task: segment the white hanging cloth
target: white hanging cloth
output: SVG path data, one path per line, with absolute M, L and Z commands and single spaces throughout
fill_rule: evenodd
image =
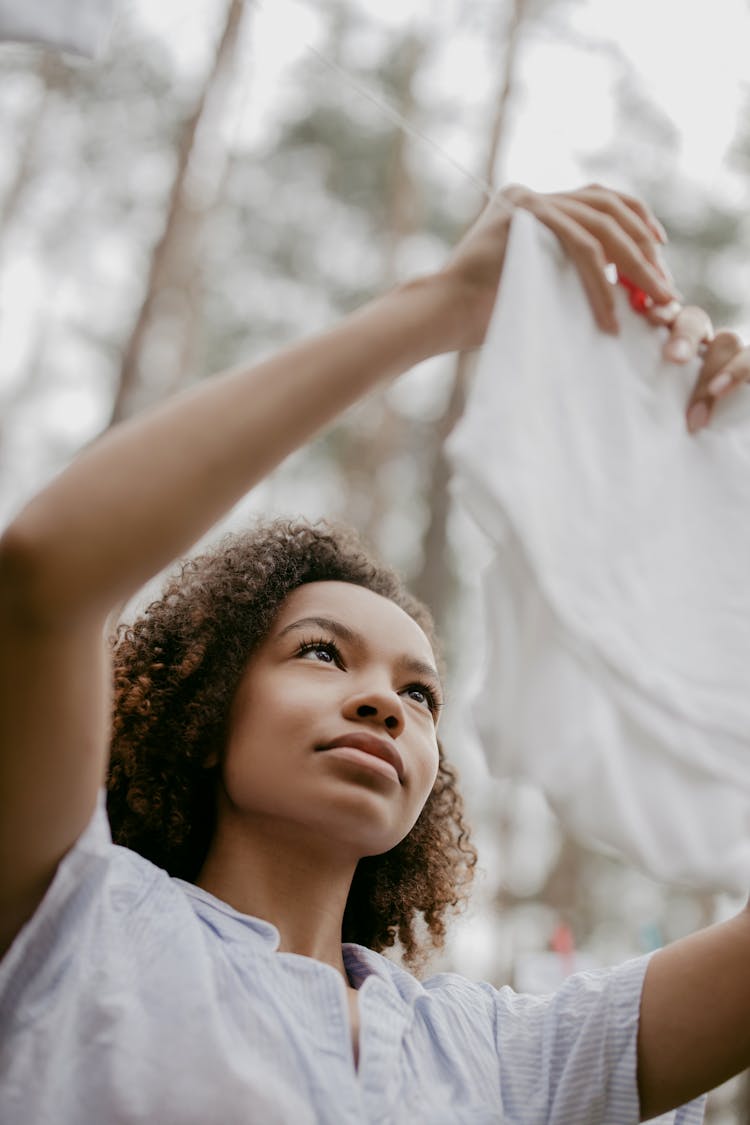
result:
M 449 443 L 456 497 L 491 543 L 492 557 L 482 579 L 481 603 L 487 653 L 473 715 L 492 772 L 529 779 L 539 785 L 577 838 L 619 852 L 660 880 L 740 893 L 750 890 L 750 391 L 743 389 L 718 406 L 710 427 L 691 437 L 685 428 L 685 404 L 699 364 L 679 368 L 660 359 L 665 335 L 634 313 L 618 288 L 619 338 L 597 329 L 579 277 L 552 234 L 525 211 L 518 211 L 512 224 L 501 288 L 464 417 Z
M 0 41 L 28 42 L 47 46 L 93 58 L 101 54 L 113 20 L 115 0 L 0 0 Z

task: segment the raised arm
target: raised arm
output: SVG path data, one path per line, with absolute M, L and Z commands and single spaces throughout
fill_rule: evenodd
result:
M 432 279 L 409 284 L 370 304 L 330 332 L 292 348 L 251 369 L 242 368 L 204 381 L 199 387 L 122 426 L 94 444 L 27 506 L 8 530 L 2 543 L 6 572 L 16 578 L 38 617 L 61 619 L 96 612 L 100 617 L 186 549 L 253 485 L 332 418 L 375 386 L 451 344 L 450 323 L 457 318 L 449 288 Z
M 657 301 L 667 301 L 671 291 L 657 264 L 658 227 L 642 204 L 597 187 L 544 197 L 516 188 L 494 201 L 439 273 L 394 289 L 327 333 L 256 366 L 225 374 L 112 431 L 88 449 L 20 513 L 0 540 L 0 952 L 37 905 L 60 860 L 86 825 L 105 773 L 108 736 L 108 678 L 102 633 L 107 612 L 187 548 L 250 488 L 286 456 L 362 395 L 432 354 L 480 345 L 495 300 L 513 205 L 527 206 L 560 237 L 578 265 L 600 325 L 614 331 L 605 263 L 612 260 Z
M 369 306 L 326 335 L 303 344 L 253 369 L 241 369 L 206 381 L 201 387 L 108 434 L 85 452 L 22 511 L 0 541 L 0 953 L 38 904 L 59 862 L 88 822 L 105 773 L 108 741 L 109 671 L 102 631 L 108 611 L 189 546 L 250 487 L 283 458 L 350 403 L 383 380 L 449 344 L 446 326 L 456 315 L 448 287 L 425 281 L 402 287 Z
M 642 1121 L 679 1106 L 750 1066 L 750 909 L 746 909 L 729 921 L 698 932 L 655 953 L 648 967 L 643 989 L 638 1040 L 638 1080 Z
M 2 540 L 2 570 L 33 602 L 37 615 L 54 616 L 105 611 L 192 544 L 228 507 L 288 454 L 365 393 L 419 361 L 437 353 L 477 346 L 482 342 L 498 287 L 513 203 L 529 208 L 556 233 L 576 262 L 601 326 L 614 330 L 612 288 L 603 276 L 606 261 L 614 261 L 658 301 L 669 301 L 673 291 L 658 267 L 658 226 L 642 204 L 594 186 L 579 192 L 542 196 L 516 187 L 497 197 L 438 274 L 404 285 L 369 305 L 324 336 L 305 342 L 254 368 L 230 372 L 113 431 L 85 452 L 20 514 Z

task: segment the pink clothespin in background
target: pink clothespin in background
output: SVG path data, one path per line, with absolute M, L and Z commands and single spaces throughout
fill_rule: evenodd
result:
M 575 943 L 572 928 L 565 922 L 560 920 L 555 927 L 551 936 L 549 944 L 550 950 L 559 956 L 563 969 L 563 975 L 566 976 L 575 970 Z

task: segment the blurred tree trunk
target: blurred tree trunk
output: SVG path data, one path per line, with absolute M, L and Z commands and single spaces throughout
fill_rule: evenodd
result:
M 445 411 L 433 430 L 434 442 L 431 458 L 434 468 L 429 475 L 430 485 L 428 499 L 430 518 L 423 542 L 421 569 L 413 583 L 416 594 L 430 606 L 439 629 L 445 630 L 447 613 L 452 597 L 455 578 L 449 563 L 447 529 L 449 506 L 448 486 L 450 477 L 450 469 L 444 453 L 444 444 L 464 412 L 473 360 L 473 353 L 461 353 L 457 356 L 451 391 Z M 484 180 L 494 187 L 496 169 L 507 127 L 511 97 L 513 92 L 523 26 L 528 0 L 513 0 L 509 24 L 507 28 L 500 71 L 501 79 L 490 129 L 483 171 Z
M 370 544 L 380 546 L 385 518 L 392 507 L 389 484 L 379 470 L 391 463 L 395 454 L 405 446 L 408 421 L 390 405 L 386 390 L 370 397 L 360 425 L 351 428 L 341 455 L 341 468 L 348 485 L 344 519 L 359 529 Z M 408 137 L 404 130 L 394 129 L 389 161 L 385 207 L 383 271 L 383 288 L 392 285 L 398 276 L 398 254 L 403 241 L 418 229 L 421 221 L 420 208 L 416 187 L 408 162 Z M 427 52 L 427 44 L 415 35 L 405 41 L 399 53 L 394 98 L 395 107 L 406 121 L 412 120 L 416 109 L 414 82 Z
M 37 69 L 44 83 L 44 87 L 29 117 L 23 139 L 16 156 L 15 170 L 0 206 L 0 240 L 4 240 L 7 231 L 17 211 L 20 202 L 30 178 L 34 155 L 44 119 L 48 102 L 48 91 L 44 73 L 48 60 L 44 55 Z
M 22 142 L 17 152 L 15 169 L 0 205 L 0 257 L 6 239 L 21 208 L 26 193 L 34 178 L 34 165 L 40 137 L 43 131 L 50 103 L 50 91 L 64 82 L 64 65 L 52 51 L 43 51 L 34 70 L 43 86 L 28 118 Z M 11 391 L 3 395 L 0 404 L 0 444 L 5 440 L 7 426 L 16 408 L 29 397 L 38 391 L 41 384 L 44 369 L 42 360 L 47 344 L 46 325 L 39 325 L 34 337 L 34 342 L 27 364 L 27 376 Z
M 50 102 L 50 90 L 64 83 L 64 65 L 52 50 L 42 52 L 35 69 L 42 85 L 39 96 L 29 115 L 22 142 L 17 152 L 15 169 L 0 205 L 0 254 L 22 204 L 28 188 L 33 181 L 34 164 L 40 137 L 43 131 Z M 33 347 L 27 365 L 27 377 L 13 390 L 3 396 L 0 412 L 0 444 L 4 440 L 6 427 L 16 407 L 38 390 L 41 384 L 44 369 L 42 359 L 47 343 L 47 331 L 40 324 L 35 334 Z
M 203 140 L 215 140 L 228 89 L 245 5 L 244 0 L 230 0 L 215 56 L 193 110 L 183 125 L 177 148 L 177 164 L 161 234 L 153 250 L 145 294 L 123 354 L 109 426 L 123 420 L 145 404 L 174 390 L 190 373 L 198 347 L 201 321 L 202 291 L 200 265 L 197 252 L 205 219 L 213 201 L 204 181 L 209 171 Z
M 386 207 L 387 218 L 385 236 L 384 279 L 386 285 L 394 284 L 398 275 L 398 255 L 402 242 L 419 228 L 421 222 L 420 205 L 417 189 L 408 162 L 409 138 L 404 129 L 396 129 L 394 133 L 388 168 L 388 195 Z M 417 108 L 414 89 L 415 80 L 428 53 L 428 46 L 422 38 L 412 35 L 405 42 L 399 54 L 398 110 L 407 123 L 413 121 Z

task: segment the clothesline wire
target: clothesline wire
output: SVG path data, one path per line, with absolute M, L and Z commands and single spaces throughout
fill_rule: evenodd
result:
M 386 99 L 358 79 L 354 78 L 348 70 L 316 48 L 308 39 L 302 39 L 301 44 L 305 50 L 349 87 L 372 104 L 399 129 L 413 139 L 426 145 L 479 190 L 489 202 L 495 194 L 495 190 L 487 181 L 471 172 L 432 137 L 418 128 Z M 254 0 L 253 8 L 266 8 L 265 0 Z
M 484 194 L 489 201 L 494 194 L 492 187 L 484 180 L 471 172 L 430 136 L 416 127 L 399 111 L 385 100 L 357 80 L 344 68 L 323 54 L 310 43 L 304 43 L 306 50 L 349 85 L 354 90 L 373 104 L 400 129 L 414 139 L 423 142 L 450 164 Z

